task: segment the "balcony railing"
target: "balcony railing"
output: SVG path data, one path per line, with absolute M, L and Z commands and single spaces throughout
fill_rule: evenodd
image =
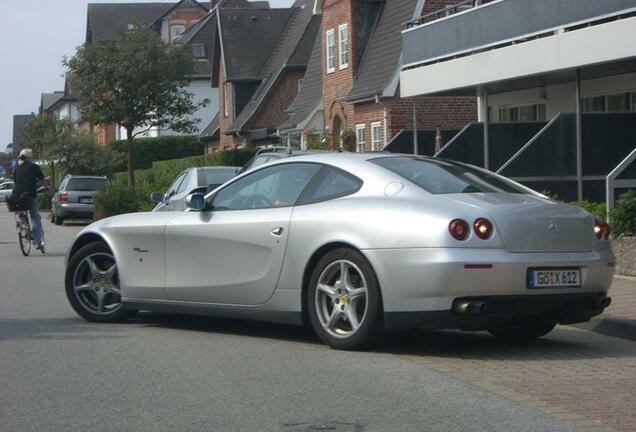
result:
M 453 5 L 451 5 L 446 7 L 424 15 L 407 23 L 405 28 L 410 28 L 432 21 L 463 12 L 493 1 L 494 0 L 465 0 Z

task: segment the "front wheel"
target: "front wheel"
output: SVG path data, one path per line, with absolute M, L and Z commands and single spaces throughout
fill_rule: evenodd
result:
M 21 253 L 25 256 L 29 256 L 31 249 L 31 234 L 30 225 L 27 217 L 23 214 L 19 216 L 18 225 L 18 234 L 19 242 Z
M 551 321 L 547 322 L 544 322 L 515 327 L 494 329 L 487 330 L 494 336 L 501 339 L 512 340 L 516 339 L 525 340 L 529 340 L 539 338 L 546 335 L 554 329 L 556 325 L 556 322 Z
M 119 277 L 115 259 L 109 248 L 103 242 L 94 242 L 83 247 L 71 257 L 66 271 L 65 282 L 66 294 L 71 305 L 76 312 L 88 321 L 103 322 L 119 322 L 132 316 L 135 312 L 123 308 L 119 286 Z
M 312 327 L 323 342 L 336 349 L 362 349 L 370 347 L 379 341 L 384 331 L 382 316 L 382 305 L 379 284 L 371 265 L 360 252 L 346 248 L 340 248 L 329 252 L 319 260 L 311 276 L 306 305 Z

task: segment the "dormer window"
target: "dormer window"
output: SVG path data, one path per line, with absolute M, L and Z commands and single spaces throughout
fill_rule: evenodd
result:
M 196 44 L 192 46 L 194 58 L 201 59 L 205 58 L 206 54 L 205 45 L 201 44 Z
M 172 25 L 170 28 L 170 39 L 173 40 L 181 34 L 185 32 L 185 30 L 186 30 L 184 25 Z

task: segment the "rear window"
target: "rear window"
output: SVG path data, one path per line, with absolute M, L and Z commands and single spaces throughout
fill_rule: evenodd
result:
M 442 160 L 406 156 L 400 157 L 390 157 L 373 159 L 372 162 L 385 168 L 405 178 L 433 194 L 474 193 L 493 193 L 497 192 L 514 193 L 528 193 L 512 182 L 497 177 L 484 171 L 459 163 Z
M 206 187 L 210 185 L 215 185 L 222 184 L 234 177 L 236 174 L 236 170 L 234 168 L 230 168 L 226 169 L 198 170 L 198 187 Z
M 95 191 L 102 188 L 108 186 L 108 182 L 106 179 L 90 178 L 70 178 L 64 189 L 67 191 Z

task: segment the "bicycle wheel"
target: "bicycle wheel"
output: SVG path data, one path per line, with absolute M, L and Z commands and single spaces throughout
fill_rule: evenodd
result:
M 26 218 L 23 214 L 20 218 L 20 228 L 18 232 L 19 242 L 21 251 L 24 256 L 29 256 L 31 249 L 31 231 L 29 222 L 27 216 Z

